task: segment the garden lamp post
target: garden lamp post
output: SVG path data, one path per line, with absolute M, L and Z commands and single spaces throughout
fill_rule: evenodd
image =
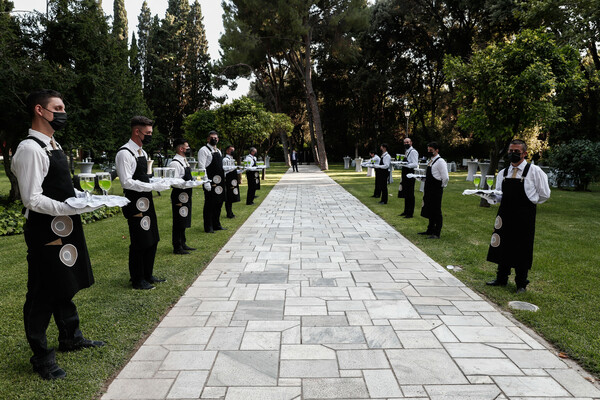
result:
M 405 108 L 404 114 L 406 118 L 406 132 L 407 138 L 409 135 L 409 120 L 411 112 L 408 108 L 406 110 Z

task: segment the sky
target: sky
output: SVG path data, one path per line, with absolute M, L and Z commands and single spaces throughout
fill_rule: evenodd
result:
M 209 45 L 209 53 L 213 61 L 220 59 L 218 39 L 223 32 L 222 16 L 223 12 L 220 0 L 199 0 L 201 7 L 204 20 L 203 20 L 207 38 Z M 131 39 L 133 30 L 137 33 L 138 16 L 140 13 L 143 0 L 124 0 L 128 18 L 129 38 Z M 246 94 L 248 90 L 250 81 L 241 78 L 235 91 L 224 88 L 220 91 L 214 91 L 214 95 L 221 95 L 226 94 L 228 98 L 227 103 Z M 13 0 L 15 6 L 15 10 L 20 10 L 31 11 L 36 10 L 42 12 L 46 12 L 46 0 Z M 168 1 L 166 0 L 146 0 L 153 16 L 158 14 L 160 18 L 164 17 Z M 112 16 L 113 12 L 113 0 L 102 0 L 102 4 L 105 14 Z M 190 0 L 190 4 L 194 1 Z

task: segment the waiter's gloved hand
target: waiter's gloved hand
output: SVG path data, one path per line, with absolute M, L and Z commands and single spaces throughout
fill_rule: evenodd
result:
M 72 209 L 72 213 L 67 214 L 69 215 L 72 215 L 81 214 L 94 211 L 104 206 L 102 205 L 98 205 L 100 206 L 86 206 L 81 208 L 77 208 L 71 207 Z
M 75 190 L 75 197 L 78 198 L 84 198 L 86 197 L 86 193 L 82 191 L 80 191 L 76 189 Z
M 159 191 L 157 192 L 164 191 L 170 189 L 170 185 L 167 184 L 163 182 L 157 182 L 153 184 L 152 189 L 155 191 Z
M 204 182 L 204 189 L 207 191 L 211 191 L 211 184 L 210 182 L 206 182 L 205 184 Z

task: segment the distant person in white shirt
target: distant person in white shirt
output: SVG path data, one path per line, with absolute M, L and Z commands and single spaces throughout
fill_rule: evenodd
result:
M 292 170 L 296 172 L 298 172 L 298 155 L 295 149 L 293 149 L 290 157 L 291 159 Z
M 443 192 L 443 188 L 447 186 L 449 179 L 446 161 L 439 156 L 439 146 L 436 142 L 432 142 L 427 145 L 428 155 L 430 159 L 427 167 L 422 209 L 421 210 L 421 216 L 430 220 L 426 231 L 418 233 L 427 236 L 428 239 L 440 239 L 443 220 L 441 208 Z
M 370 158 L 369 162 L 371 166 L 372 167 L 368 167 L 368 172 L 367 176 L 371 176 L 372 177 L 375 172 L 375 170 L 374 165 L 378 165 L 380 162 L 380 157 L 376 154 L 376 150 L 372 149 L 369 153 L 371 158 Z M 375 179 L 374 193 L 371 197 L 375 198 L 379 198 L 381 194 L 381 189 L 379 185 L 379 180 Z M 369 175 L 369 173 L 370 172 L 373 174 Z
M 257 171 L 246 170 L 246 176 L 248 184 L 247 197 L 246 201 L 246 205 L 254 205 L 254 199 L 257 197 L 255 193 L 260 187 L 260 179 L 259 172 Z M 249 150 L 249 154 L 245 157 L 244 162 L 249 163 L 251 167 L 257 167 L 257 161 L 256 157 L 257 149 L 252 146 Z
M 379 204 L 388 204 L 388 183 L 390 170 L 391 160 L 391 156 L 389 155 L 387 150 L 388 146 L 384 142 L 380 147 L 382 154 L 378 164 L 375 164 L 374 166 L 376 173 L 376 181 L 378 181 L 379 189 L 381 192 L 381 199 Z
M 198 150 L 198 168 L 206 171 L 206 177 L 212 181 L 204 185 L 204 192 L 205 200 L 203 210 L 204 229 L 206 233 L 214 233 L 215 231 L 228 229 L 221 225 L 220 218 L 221 211 L 226 195 L 226 188 L 225 175 L 223 167 L 223 160 L 222 153 L 217 147 L 219 139 L 217 131 L 210 131 L 207 138 L 207 144 Z
M 502 191 L 502 198 L 494 226 L 494 231 L 488 251 L 487 261 L 498 264 L 496 279 L 486 283 L 492 286 L 506 286 L 512 268 L 515 268 L 517 293 L 525 292 L 528 282 L 528 272 L 532 267 L 536 214 L 536 205 L 544 202 L 550 198 L 550 190 L 547 176 L 539 167 L 526 162 L 527 146 L 522 140 L 515 139 L 510 143 L 508 153 L 511 163 L 509 167 L 498 172 L 496 189 Z
M 171 192 L 172 214 L 173 221 L 172 232 L 172 237 L 173 253 L 176 254 L 184 255 L 196 249 L 187 245 L 186 241 L 185 229 L 191 227 L 192 215 L 192 200 L 193 192 L 192 188 L 176 188 L 174 187 Z M 173 146 L 176 154 L 168 166 L 175 169 L 175 178 L 180 178 L 186 181 L 192 181 L 191 167 L 187 160 L 191 154 L 191 150 L 187 141 L 181 137 L 174 140 Z
M 418 158 L 419 156 L 417 150 L 413 148 L 411 138 L 404 138 L 405 156 L 405 160 L 407 164 L 402 166 L 402 180 L 400 184 L 400 188 L 397 197 L 406 199 L 405 200 L 404 212 L 399 215 L 405 218 L 413 218 L 415 203 L 414 187 L 416 178 L 407 178 L 407 174 L 414 174 L 415 168 L 418 168 Z

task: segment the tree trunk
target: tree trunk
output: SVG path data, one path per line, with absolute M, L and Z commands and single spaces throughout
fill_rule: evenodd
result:
M 305 36 L 305 49 L 306 53 L 305 66 L 305 85 L 307 93 L 308 101 L 313 117 L 314 128 L 319 159 L 319 163 L 321 170 L 328 170 L 328 164 L 325 147 L 317 98 L 312 83 L 312 75 L 311 44 L 311 31 Z
M 10 166 L 11 162 L 9 155 L 10 151 L 10 146 L 7 145 L 2 147 L 3 162 L 4 168 L 6 175 L 10 181 L 11 187 L 9 194 L 9 202 L 13 202 L 20 199 L 20 193 L 18 185 L 18 182 L 16 177 L 11 170 Z
M 314 130 L 313 122 L 312 113 L 309 108 L 307 103 L 308 111 L 308 115 L 309 121 L 308 121 L 311 140 L 310 145 L 311 150 L 315 164 L 319 165 L 318 153 L 316 149 L 316 140 Z

